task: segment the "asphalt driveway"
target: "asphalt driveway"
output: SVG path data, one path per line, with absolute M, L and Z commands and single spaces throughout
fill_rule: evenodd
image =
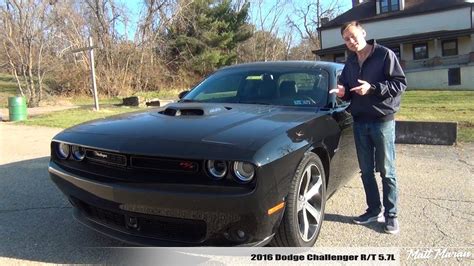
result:
M 454 263 L 467 264 L 472 263 L 473 256 L 466 258 L 415 258 L 413 251 L 425 252 L 435 248 L 445 248 L 453 252 L 474 253 L 473 225 L 474 221 L 474 192 L 473 188 L 474 166 L 474 144 L 460 144 L 455 146 L 397 145 L 397 168 L 400 190 L 400 214 L 401 232 L 397 235 L 390 235 L 383 233 L 382 224 L 374 224 L 363 226 L 352 224 L 350 219 L 364 211 L 364 196 L 361 182 L 357 176 L 333 196 L 326 206 L 326 217 L 316 247 L 393 247 L 400 248 L 402 264 L 416 263 L 445 265 Z M 96 247 L 123 247 L 127 245 L 90 230 L 73 220 L 71 206 L 49 179 L 47 168 L 49 157 L 49 141 L 60 129 L 20 126 L 0 122 L 0 265 L 39 263 L 69 264 L 84 263 L 105 263 L 109 261 L 112 254 Z

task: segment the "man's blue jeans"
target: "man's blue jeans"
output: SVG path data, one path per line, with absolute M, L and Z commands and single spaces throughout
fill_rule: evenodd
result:
M 397 217 L 397 181 L 395 167 L 395 120 L 383 122 L 354 122 L 353 129 L 359 165 L 362 173 L 361 175 L 366 196 L 366 200 L 368 207 L 367 211 L 371 213 L 379 213 L 381 209 L 380 197 L 374 172 L 379 172 L 382 178 L 383 198 L 384 213 L 385 217 Z

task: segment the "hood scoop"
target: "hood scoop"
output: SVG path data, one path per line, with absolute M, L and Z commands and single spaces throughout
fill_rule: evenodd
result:
M 213 104 L 207 104 L 185 103 L 178 103 L 174 104 L 170 104 L 163 110 L 158 113 L 169 116 L 207 116 L 214 115 L 218 113 L 224 112 L 231 109 L 230 107 L 226 107 Z

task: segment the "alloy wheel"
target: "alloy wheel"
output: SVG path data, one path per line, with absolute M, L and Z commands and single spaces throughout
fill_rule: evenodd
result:
M 300 237 L 307 242 L 312 240 L 316 235 L 318 227 L 322 221 L 321 220 L 322 192 L 322 175 L 316 164 L 312 163 L 307 166 L 304 171 L 298 188 L 297 211 L 297 217 Z

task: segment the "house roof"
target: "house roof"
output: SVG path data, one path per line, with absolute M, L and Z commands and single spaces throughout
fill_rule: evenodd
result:
M 320 31 L 326 29 L 339 27 L 346 22 L 356 20 L 362 23 L 366 22 L 396 18 L 401 17 L 412 16 L 421 13 L 428 13 L 457 8 L 464 6 L 473 6 L 472 0 L 405 0 L 405 6 L 404 10 L 379 14 L 376 14 L 376 2 L 379 0 L 368 0 L 356 6 L 335 18 L 319 28 Z
M 440 31 L 430 32 L 408 35 L 381 39 L 377 39 L 377 43 L 387 46 L 399 45 L 401 43 L 412 43 L 421 42 L 429 40 L 436 38 L 443 39 L 448 39 L 463 36 L 468 36 L 474 33 L 474 29 L 469 29 L 458 30 L 448 31 L 444 30 Z M 338 46 L 312 51 L 316 54 L 320 56 L 328 54 L 343 53 L 346 49 L 345 43 Z

